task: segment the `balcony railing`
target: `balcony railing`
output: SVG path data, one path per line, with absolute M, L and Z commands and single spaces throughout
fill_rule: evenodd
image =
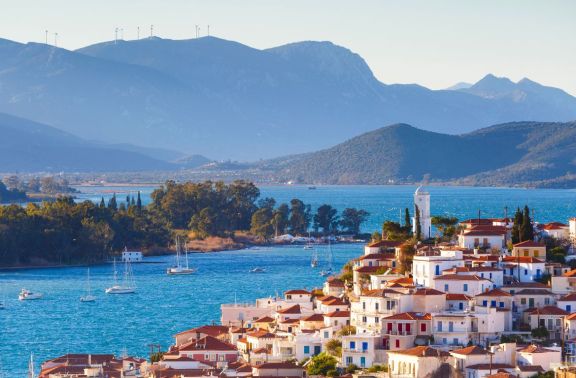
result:
M 404 330 L 403 331 L 395 330 L 383 330 L 384 334 L 388 335 L 401 336 L 411 336 L 415 334 L 415 332 L 411 331 L 412 330 L 408 331 Z

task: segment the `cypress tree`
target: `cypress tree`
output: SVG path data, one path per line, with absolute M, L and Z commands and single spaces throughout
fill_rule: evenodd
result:
M 521 236 L 520 229 L 523 222 L 523 215 L 519 208 L 517 208 L 514 218 L 514 223 L 512 229 L 512 243 L 515 244 L 521 242 Z
M 108 208 L 115 210 L 117 210 L 117 202 L 115 192 L 112 197 L 110 199 L 108 203 Z
M 142 208 L 142 203 L 141 198 L 140 191 L 138 191 L 136 205 L 139 210 Z
M 131 206 L 135 206 L 135 200 L 133 196 L 131 196 L 130 205 Z
M 100 208 L 104 208 L 106 207 L 104 198 L 102 196 L 101 199 L 99 206 Z
M 524 241 L 533 240 L 534 238 L 533 228 L 530 216 L 530 211 L 528 207 L 529 206 L 525 206 L 524 210 L 522 223 L 520 229 L 521 237 L 522 241 Z
M 415 205 L 415 235 L 416 240 L 420 240 L 421 238 L 421 230 L 420 217 L 420 213 L 419 209 L 417 205 Z
M 128 194 L 126 197 L 126 205 L 129 206 L 130 204 L 130 197 Z
M 404 225 L 408 232 L 410 233 L 411 231 L 411 220 L 409 210 L 408 208 L 405 208 L 405 223 Z

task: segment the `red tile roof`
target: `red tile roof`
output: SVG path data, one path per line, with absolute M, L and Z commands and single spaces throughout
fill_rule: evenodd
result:
M 442 281 L 446 280 L 467 281 L 490 281 L 490 280 L 486 278 L 482 278 L 476 275 L 467 275 L 449 274 L 445 274 L 447 275 L 436 276 L 435 279 L 436 281 L 440 280 Z
M 495 288 L 495 289 L 490 290 L 477 295 L 476 297 L 509 297 L 513 296 L 509 293 L 499 289 Z
M 506 262 L 514 263 L 518 262 L 523 263 L 545 263 L 545 261 L 534 257 L 528 257 L 522 256 L 520 257 L 508 256 L 503 258 L 503 261 Z
M 444 295 L 445 293 L 441 291 L 431 288 L 420 288 L 415 291 L 413 295 Z
M 475 346 L 469 346 L 471 347 L 461 348 L 463 349 L 452 350 L 451 353 L 462 355 L 487 355 L 491 353 L 481 347 Z
M 514 244 L 513 247 L 546 247 L 545 244 L 536 242 L 531 240 L 527 240 L 519 243 Z
M 525 312 L 529 313 L 531 315 L 560 315 L 564 316 L 569 314 L 568 312 L 559 308 L 555 306 L 543 306 L 545 307 L 537 308 L 531 308 L 526 310 Z
M 404 243 L 400 241 L 395 241 L 383 240 L 381 241 L 375 242 L 368 244 L 368 247 L 373 247 L 373 248 L 377 247 L 382 248 L 395 248 L 400 246 Z
M 446 300 L 455 300 L 468 301 L 472 299 L 471 297 L 464 294 L 452 293 L 447 293 L 446 296 Z
M 420 357 L 446 357 L 450 356 L 448 352 L 443 351 L 427 346 L 418 346 L 412 348 L 401 350 L 391 350 L 387 352 L 390 354 L 398 354 L 415 356 Z
M 220 340 L 214 337 L 210 336 L 205 336 L 203 338 L 189 342 L 178 347 L 178 351 L 194 351 L 198 350 L 209 351 L 235 351 L 237 350 L 235 346 L 229 343 Z
M 381 318 L 383 319 L 388 320 L 431 320 L 432 318 L 430 313 L 403 312 L 405 313 L 400 313 Z
M 311 295 L 311 293 L 305 290 L 300 289 L 297 289 L 293 290 L 289 290 L 284 293 L 286 295 L 300 294 L 305 295 Z
M 523 353 L 541 353 L 556 352 L 555 350 L 544 348 L 543 347 L 539 345 L 532 344 L 518 350 L 518 352 Z
M 324 320 L 324 315 L 322 314 L 315 314 L 299 319 L 302 321 L 319 321 L 323 322 Z
M 184 331 L 183 331 L 175 335 L 182 335 L 187 334 L 198 333 L 208 335 L 215 337 L 219 336 L 223 334 L 227 334 L 229 331 L 229 327 L 220 325 L 205 325 L 199 327 Z
M 350 316 L 350 311 L 334 311 L 323 315 L 326 317 L 332 318 L 333 317 L 338 317 L 349 318 Z
M 301 313 L 299 305 L 295 305 L 284 309 L 277 310 L 276 312 L 282 314 L 299 314 Z
M 254 366 L 255 369 L 303 369 L 294 363 L 288 362 L 267 362 Z

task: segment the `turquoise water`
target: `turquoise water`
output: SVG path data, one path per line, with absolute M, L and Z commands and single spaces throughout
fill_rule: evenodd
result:
M 193 276 L 169 276 L 164 273 L 174 258 L 167 256 L 148 259 L 158 263 L 132 264 L 138 292 L 133 295 L 105 295 L 104 290 L 112 281 L 112 268 L 110 264 L 91 267 L 92 289 L 98 298 L 95 303 L 80 303 L 79 298 L 86 290 L 86 268 L 71 268 L 0 271 L 0 297 L 6 302 L 6 308 L 0 311 L 0 365 L 7 376 L 24 377 L 29 355 L 33 351 L 37 362 L 68 353 L 121 353 L 125 347 L 127 353 L 146 357 L 149 343 L 159 343 L 165 348 L 170 344 L 175 333 L 198 325 L 220 321 L 220 303 L 250 302 L 259 297 L 267 297 L 291 288 L 307 288 L 320 287 L 324 279 L 318 275 L 319 269 L 310 268 L 310 251 L 294 246 L 204 254 L 190 254 L 190 261 L 199 271 Z M 338 269 L 348 260 L 362 253 L 362 245 L 342 244 L 333 246 L 335 265 Z M 37 301 L 19 302 L 17 297 L 21 287 L 43 293 L 46 297 Z M 266 268 L 266 273 L 252 274 L 248 271 L 255 267 Z M 319 247 L 320 258 L 326 256 L 326 247 Z
M 576 188 L 568 190 L 465 187 L 425 187 L 431 194 L 431 214 L 436 215 L 450 215 L 461 219 L 476 218 L 480 209 L 482 217 L 503 217 L 506 205 L 511 216 L 516 208 L 528 205 L 535 213 L 536 221 L 542 222 L 557 221 L 567 222 L 568 218 L 576 215 Z M 260 186 L 261 197 L 274 197 L 278 203 L 288 202 L 293 198 L 298 198 L 315 208 L 323 204 L 329 204 L 341 211 L 347 207 L 354 207 L 367 210 L 371 215 L 363 227 L 363 231 L 370 232 L 379 228 L 384 220 L 398 221 L 405 207 L 412 209 L 412 199 L 416 186 L 319 186 L 314 190 L 309 190 L 307 186 Z M 80 188 L 84 193 L 77 196 L 79 200 L 90 199 L 98 202 L 103 194 L 107 200 L 115 190 L 119 198 L 123 199 L 127 193 L 134 193 L 136 189 L 132 187 L 96 187 L 92 188 Z M 149 203 L 153 187 L 141 187 L 143 203 Z
M 172 342 L 172 335 L 184 329 L 219 320 L 219 305 L 224 302 L 249 301 L 291 288 L 320 286 L 323 280 L 309 265 L 310 253 L 299 247 L 280 247 L 263 250 L 251 250 L 192 255 L 192 260 L 199 270 L 195 276 L 168 277 L 164 272 L 170 261 L 170 257 L 153 258 L 158 263 L 134 265 L 134 269 L 138 290 L 138 294 L 123 296 L 107 296 L 102 292 L 111 282 L 111 265 L 102 265 L 91 268 L 94 289 L 98 296 L 98 302 L 91 304 L 81 304 L 78 299 L 84 292 L 86 268 L 77 268 L 0 271 L 0 298 L 5 300 L 7 308 L 0 311 L 0 367 L 11 376 L 24 376 L 29 353 L 34 352 L 37 362 L 70 352 L 108 352 L 119 353 L 125 348 L 131 354 L 146 356 L 149 343 L 159 343 L 166 347 Z M 536 211 L 536 220 L 543 222 L 555 220 L 566 222 L 569 217 L 576 216 L 576 190 L 536 190 L 456 187 L 432 187 L 427 189 L 431 194 L 431 210 L 433 214 L 450 214 L 461 219 L 476 217 L 479 208 L 484 216 L 502 217 L 506 205 L 510 209 L 527 204 Z M 315 191 L 299 186 L 261 186 L 262 195 L 276 198 L 278 202 L 287 202 L 293 198 L 299 198 L 315 207 L 327 202 L 341 210 L 347 207 L 363 208 L 372 214 L 364 227 L 365 232 L 379 228 L 384 219 L 398 220 L 401 209 L 412 206 L 412 196 L 415 186 L 319 186 Z M 83 189 L 78 199 L 99 200 L 101 195 L 108 197 L 116 190 L 120 199 L 135 188 L 98 188 Z M 361 245 L 336 245 L 333 250 L 338 268 L 351 258 L 363 253 Z M 22 287 L 45 293 L 45 300 L 19 303 L 16 296 Z M 268 270 L 266 274 L 248 274 L 249 269 L 260 265 Z M 141 188 L 145 204 L 153 188 Z

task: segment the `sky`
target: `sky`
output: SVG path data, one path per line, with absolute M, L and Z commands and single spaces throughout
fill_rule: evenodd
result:
M 364 58 L 378 79 L 385 83 L 417 83 L 433 89 L 445 88 L 459 82 L 475 82 L 489 73 L 516 81 L 526 77 L 543 84 L 558 87 L 576 96 L 576 0 L 480 0 L 476 1 L 456 0 L 281 0 L 107 0 L 89 1 L 67 0 L 0 0 L 0 37 L 21 42 L 44 42 L 45 30 L 49 30 L 49 42 L 54 44 L 54 33 L 58 33 L 58 47 L 73 49 L 114 38 L 115 28 L 123 29 L 124 39 L 136 39 L 139 26 L 141 37 L 148 36 L 153 23 L 155 36 L 164 38 L 185 39 L 194 37 L 196 25 L 200 26 L 200 35 L 205 35 L 210 24 L 210 35 L 239 42 L 261 49 L 304 40 L 327 40 L 350 49 Z

